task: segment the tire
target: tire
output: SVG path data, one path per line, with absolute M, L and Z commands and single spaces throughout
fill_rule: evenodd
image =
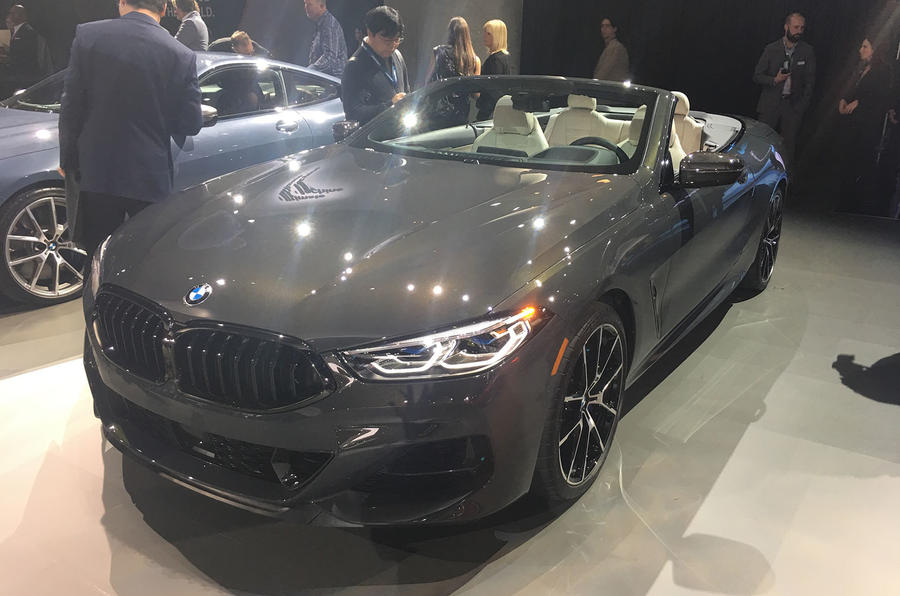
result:
M 769 284 L 775 265 L 780 245 L 783 217 L 784 191 L 781 187 L 773 193 L 768 205 L 762 233 L 754 262 L 745 275 L 740 285 L 744 288 L 759 292 L 764 291 Z
M 552 504 L 571 502 L 582 496 L 592 485 L 608 455 L 622 409 L 626 375 L 629 367 L 626 335 L 620 318 L 612 307 L 604 303 L 598 303 L 566 348 L 556 376 L 551 377 L 550 394 L 551 398 L 532 484 L 532 491 Z M 585 367 L 596 372 L 594 381 L 588 385 Z M 604 387 L 599 396 L 597 390 Z
M 39 306 L 52 305 L 72 299 L 80 295 L 83 286 L 82 271 L 87 258 L 84 251 L 75 246 L 70 237 L 67 215 L 64 190 L 55 186 L 22 192 L 0 205 L 0 292 L 14 301 Z

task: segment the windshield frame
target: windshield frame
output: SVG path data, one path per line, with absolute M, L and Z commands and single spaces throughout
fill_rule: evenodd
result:
M 649 87 L 587 79 L 550 76 L 494 75 L 454 78 L 431 84 L 408 95 L 394 106 L 381 113 L 341 142 L 355 148 L 411 157 L 445 160 L 477 165 L 484 164 L 526 169 L 582 172 L 594 174 L 633 174 L 641 167 L 647 148 L 651 143 L 653 117 L 661 94 L 660 90 Z M 454 91 L 474 91 L 483 87 L 484 82 L 495 82 L 510 92 L 546 92 L 553 95 L 576 94 L 595 94 L 614 99 L 618 98 L 624 103 L 634 103 L 636 98 L 642 98 L 642 105 L 646 106 L 646 114 L 640 142 L 631 159 L 626 162 L 613 165 L 593 165 L 549 162 L 527 157 L 486 153 L 473 153 L 441 149 L 426 149 L 373 139 L 371 134 L 406 113 L 416 110 L 416 106 L 428 97 L 438 97 L 449 87 L 459 87 Z M 543 117 L 548 112 L 534 112 L 536 117 Z M 465 125 L 474 128 L 475 123 L 470 121 Z
M 51 104 L 39 104 L 23 101 L 23 99 L 33 93 L 38 92 L 45 87 L 52 85 L 59 84 L 60 88 L 60 101 L 63 90 L 65 69 L 47 77 L 16 94 L 2 101 L 3 107 L 28 111 L 59 114 L 61 103 Z

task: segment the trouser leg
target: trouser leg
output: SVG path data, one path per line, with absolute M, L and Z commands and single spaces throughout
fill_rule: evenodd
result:
M 76 236 L 75 241 L 85 249 L 90 257 L 107 236 L 113 233 L 125 220 L 127 216 L 132 217 L 150 204 L 146 202 L 104 194 L 88 192 L 81 192 L 79 196 L 75 228 Z
M 789 101 L 782 101 L 780 113 L 779 131 L 784 141 L 785 159 L 790 166 L 795 166 L 796 143 L 797 137 L 802 119 L 802 113 L 797 112 L 793 106 L 791 106 Z

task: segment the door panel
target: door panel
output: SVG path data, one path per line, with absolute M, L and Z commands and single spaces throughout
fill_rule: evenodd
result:
M 176 165 L 176 188 L 183 189 L 218 176 L 293 153 L 309 146 L 312 141 L 312 133 L 305 120 L 294 111 L 285 107 L 284 89 L 280 74 L 274 69 L 257 69 L 253 64 L 222 68 L 204 76 L 201 82 L 204 103 L 219 109 L 219 121 L 213 126 L 204 128 L 197 136 L 188 139 L 183 147 L 172 147 Z
M 673 188 L 659 197 L 678 212 L 681 220 L 682 247 L 672 256 L 665 293 L 660 303 L 661 335 L 668 333 L 719 286 L 729 275 L 746 241 L 746 224 L 752 198 L 752 182 L 747 178 L 729 187 L 715 187 L 696 189 Z

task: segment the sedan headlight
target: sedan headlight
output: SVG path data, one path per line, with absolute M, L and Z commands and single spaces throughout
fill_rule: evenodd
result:
M 435 379 L 465 375 L 483 371 L 497 365 L 518 349 L 534 331 L 534 325 L 545 320 L 547 312 L 541 314 L 533 307 L 528 307 L 513 315 L 496 318 L 424 336 L 394 341 L 381 345 L 347 351 L 342 354 L 349 365 L 362 379 L 376 381 L 423 379 Z

